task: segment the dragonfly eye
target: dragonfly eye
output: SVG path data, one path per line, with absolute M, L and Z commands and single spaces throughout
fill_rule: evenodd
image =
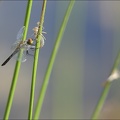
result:
M 27 42 L 28 45 L 32 45 L 33 43 L 33 39 L 29 38 Z

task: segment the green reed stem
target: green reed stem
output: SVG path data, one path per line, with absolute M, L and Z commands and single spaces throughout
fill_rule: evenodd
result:
M 75 0 L 71 0 L 69 4 L 65 15 L 59 31 L 54 47 L 52 51 L 52 52 L 48 65 L 44 78 L 43 83 L 41 88 L 39 97 L 36 108 L 35 112 L 34 119 L 38 119 L 40 114 L 44 98 L 48 84 L 50 76 L 53 66 L 58 50 L 59 47 L 63 36 L 64 32 L 70 16 L 71 12 L 75 2 Z
M 34 57 L 33 70 L 32 75 L 31 90 L 30 97 L 29 108 L 28 119 L 32 120 L 33 108 L 34 100 L 35 88 L 36 78 L 37 72 L 38 60 L 40 49 L 36 49 L 35 52 Z M 38 34 L 36 38 L 36 48 L 40 48 L 40 43 L 42 31 L 42 25 L 43 27 L 45 13 L 47 0 L 43 0 L 42 11 L 41 10 L 40 24 L 38 31 Z
M 15 67 L 12 81 L 10 89 L 8 98 L 6 108 L 4 114 L 4 119 L 7 120 L 8 120 L 10 113 L 12 104 L 15 91 L 16 86 L 19 73 L 20 69 L 20 67 L 21 63 L 18 61 L 17 60 Z M 32 5 L 32 0 L 28 0 L 26 12 L 24 23 L 25 29 L 23 37 L 23 40 L 27 39 L 26 38 L 27 33 L 28 29 L 28 28 L 30 17 Z
M 107 96 L 110 89 L 111 84 L 112 82 L 107 81 L 104 88 L 103 92 L 102 92 L 99 100 L 94 111 L 92 116 L 92 120 L 97 119 L 98 119 L 99 115 L 104 104 Z M 110 75 L 116 70 L 120 62 L 120 50 L 115 60 L 113 67 L 111 71 L 111 74 Z

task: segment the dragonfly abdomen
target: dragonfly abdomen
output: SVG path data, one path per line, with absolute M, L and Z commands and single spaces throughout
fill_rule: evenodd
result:
M 3 66 L 15 55 L 19 50 L 20 49 L 16 50 L 5 60 L 1 66 Z

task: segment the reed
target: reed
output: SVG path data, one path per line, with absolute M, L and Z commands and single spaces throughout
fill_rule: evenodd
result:
M 30 97 L 29 108 L 28 119 L 32 119 L 33 110 L 34 100 L 35 87 L 36 79 L 37 71 L 38 61 L 40 49 L 39 50 L 40 46 L 41 36 L 42 38 L 41 34 L 42 36 L 42 25 L 43 27 L 45 13 L 47 0 L 43 0 L 42 10 L 41 13 L 40 20 L 40 24 L 38 30 L 38 34 L 36 38 L 36 47 L 34 57 L 33 68 L 32 75 L 31 88 Z
M 8 98 L 6 108 L 4 114 L 4 118 L 2 119 L 6 119 L 4 120 L 9 119 L 9 117 L 11 109 L 12 104 L 15 91 L 18 77 L 20 69 L 21 63 L 22 62 L 17 61 L 15 67 L 12 81 L 10 89 Z M 27 33 L 28 29 L 28 27 L 30 19 L 32 4 L 32 0 L 28 0 L 26 11 L 24 23 L 25 29 L 23 37 L 23 40 L 27 39 L 26 38 Z M 18 55 L 21 56 L 22 52 L 21 50 L 21 53 Z
M 62 40 L 62 38 L 64 34 L 64 32 L 66 28 L 69 18 L 75 2 L 75 0 L 70 0 L 70 3 L 69 4 L 63 20 L 57 36 L 56 41 L 53 48 L 49 61 L 46 72 L 44 78 L 41 88 L 38 100 L 35 111 L 34 118 L 35 119 L 39 119 L 39 117 L 41 110 L 43 102 L 47 88 L 49 81 L 49 80 L 53 66 L 58 50 L 60 46 L 60 44 Z
M 113 83 L 111 82 L 115 80 L 116 78 L 117 80 L 117 75 L 115 79 L 113 75 L 113 77 L 113 80 L 112 78 L 110 79 L 109 80 L 110 77 L 108 79 L 108 80 L 105 81 L 104 88 L 99 99 L 94 111 L 91 118 L 93 119 L 91 120 L 98 119 L 99 116 L 102 108 L 105 102 L 107 96 L 109 92 L 111 84 Z M 120 61 L 120 50 L 115 60 L 111 71 L 110 76 L 112 75 L 115 73 L 119 65 Z

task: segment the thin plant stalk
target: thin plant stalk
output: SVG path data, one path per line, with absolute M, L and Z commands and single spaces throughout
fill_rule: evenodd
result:
M 31 120 L 32 120 L 33 109 L 34 101 L 35 87 L 36 79 L 37 71 L 38 61 L 40 49 L 36 49 L 35 52 L 34 57 L 33 70 L 32 75 L 31 88 L 30 97 L 29 108 L 28 119 Z M 40 43 L 42 31 L 42 25 L 43 27 L 45 13 L 47 0 L 43 0 L 42 10 L 40 20 L 40 24 L 38 29 L 38 33 L 36 39 L 36 48 L 40 48 Z
M 38 100 L 37 105 L 35 110 L 34 119 L 39 119 L 39 117 L 41 110 L 44 98 L 47 88 L 49 81 L 49 80 L 53 66 L 58 50 L 62 39 L 63 35 L 69 19 L 71 12 L 75 2 L 75 0 L 71 0 L 69 4 L 65 15 L 59 31 L 54 47 L 52 51 L 51 55 L 47 68 L 44 78 L 43 83 L 41 88 L 40 93 Z
M 92 120 L 97 119 L 98 119 L 99 115 L 104 104 L 107 96 L 109 92 L 110 88 L 112 82 L 106 81 L 106 83 L 103 91 L 97 104 L 92 116 Z M 112 75 L 119 65 L 120 63 L 120 50 L 115 60 L 113 67 L 111 71 L 111 74 L 109 75 Z
M 6 119 L 5 120 L 9 118 L 10 113 L 12 104 L 15 91 L 18 77 L 20 69 L 20 65 L 22 64 L 18 61 L 17 60 L 15 67 L 12 81 L 10 89 L 8 98 L 6 108 L 4 114 L 4 118 L 2 119 Z M 27 39 L 26 38 L 28 28 L 30 17 L 32 5 L 32 0 L 28 0 L 26 12 L 24 23 L 25 29 L 23 37 L 23 40 Z M 18 54 L 21 56 L 22 53 Z

